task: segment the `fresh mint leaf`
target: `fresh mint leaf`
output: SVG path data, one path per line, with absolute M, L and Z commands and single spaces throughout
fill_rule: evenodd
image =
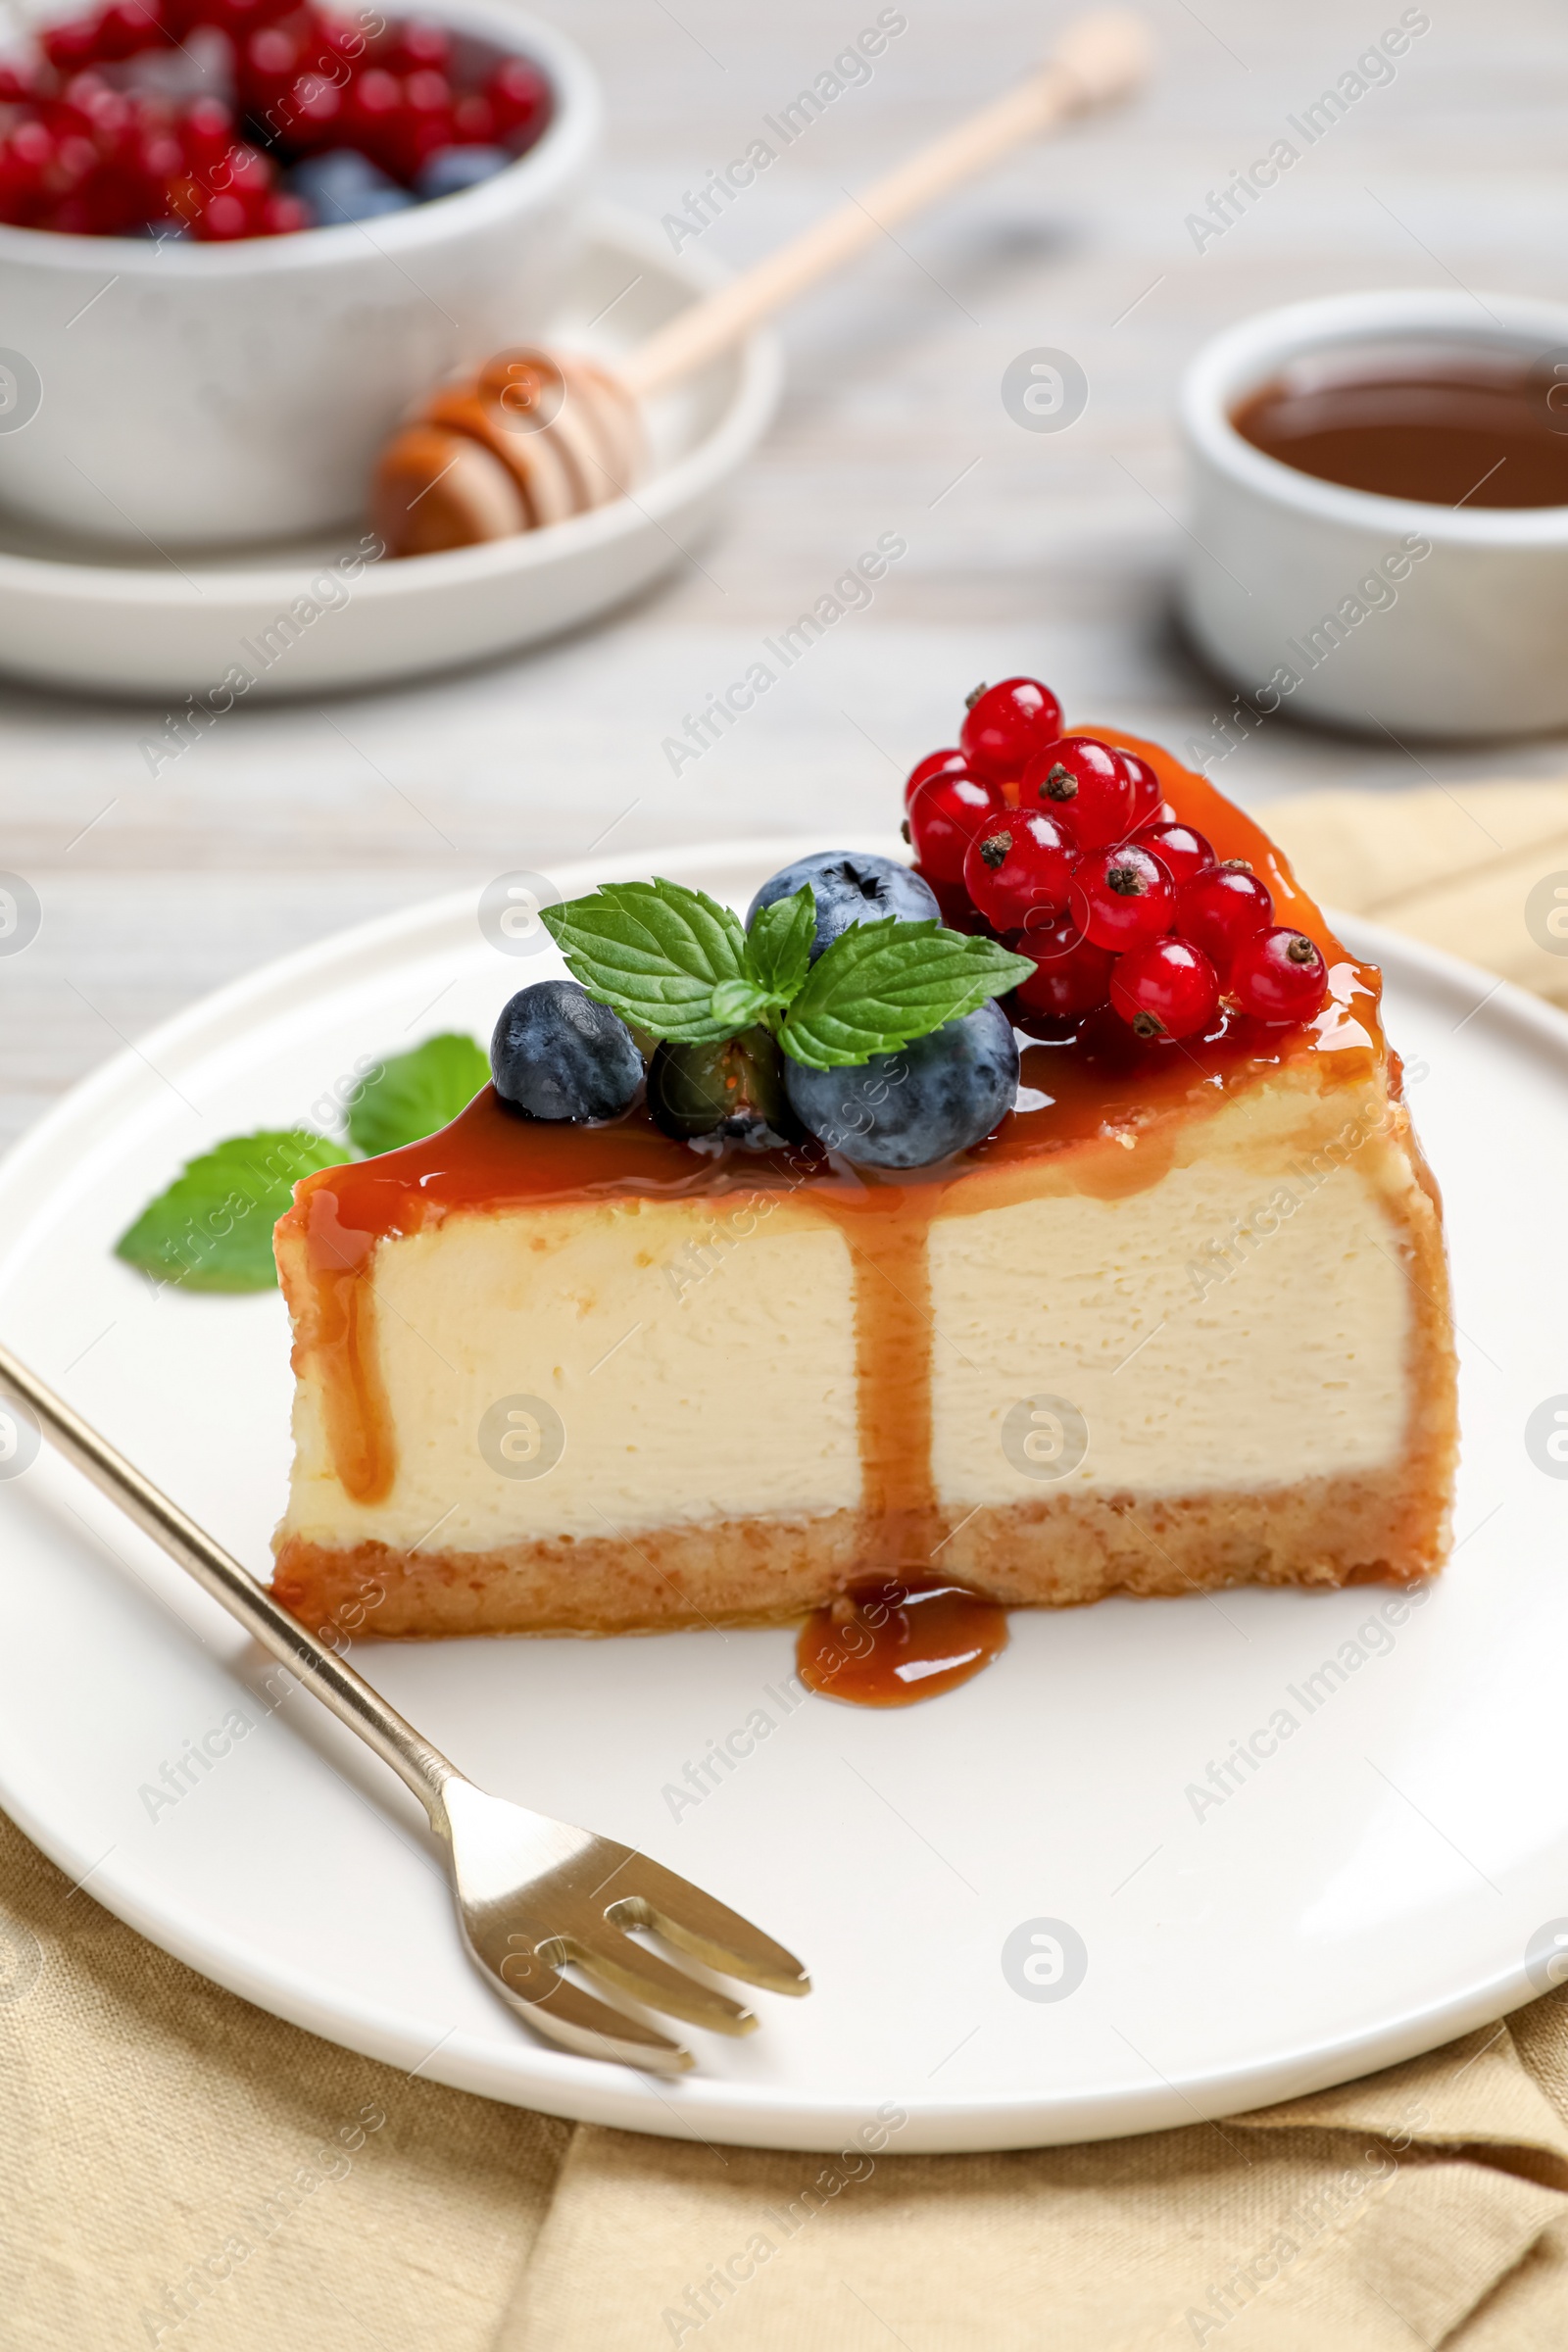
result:
M 775 901 L 758 914 L 746 938 L 746 972 L 769 1004 L 788 1004 L 804 984 L 809 969 L 810 950 L 815 933 L 816 906 L 808 883 L 790 897 Z
M 754 1025 L 764 1011 L 776 1001 L 766 990 L 746 979 L 721 983 L 711 994 L 710 1006 L 713 1016 L 724 1024 L 724 1035 L 732 1036 Z
M 131 1265 L 194 1292 L 251 1292 L 275 1286 L 271 1228 L 291 1203 L 293 1186 L 305 1175 L 349 1160 L 348 1149 L 318 1134 L 300 1128 L 230 1139 L 189 1162 L 178 1177 L 146 1207 L 115 1247 L 117 1254 Z
M 862 1063 L 878 1053 L 897 1051 L 1010 989 L 1035 969 L 1029 959 L 1011 955 L 994 941 L 948 930 L 934 920 L 913 922 L 891 920 L 851 927 L 828 946 L 791 1004 L 780 1033 L 780 1044 L 795 1059 L 818 1070 Z
M 488 1057 L 471 1037 L 454 1032 L 433 1036 L 409 1053 L 389 1057 L 368 1073 L 347 1110 L 347 1129 L 352 1146 L 367 1155 L 379 1154 L 418 1141 L 448 1125 L 490 1078 Z
M 715 1043 L 735 1033 L 735 1023 L 712 1010 L 713 991 L 746 978 L 746 936 L 737 916 L 705 895 L 660 878 L 651 883 L 606 884 L 591 896 L 540 910 L 541 918 L 561 949 L 572 976 L 594 997 L 635 1027 L 669 1043 Z

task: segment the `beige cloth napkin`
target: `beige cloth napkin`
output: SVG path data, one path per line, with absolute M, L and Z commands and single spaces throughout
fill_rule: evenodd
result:
M 860 2158 L 788 2233 L 778 2221 L 824 2173 L 824 2159 L 695 2146 L 560 2123 L 467 2096 L 336 2050 L 208 1984 L 102 1911 L 0 1819 L 0 2352 L 636 2352 L 700 2343 L 703 2352 L 1149 2352 L 1223 2342 L 1224 2352 L 1561 2352 L 1568 2343 L 1568 1988 L 1424 2058 L 1340 2089 L 1238 2119 L 1125 2141 L 994 2156 Z M 1271 808 L 1268 822 L 1317 892 L 1568 1001 L 1568 963 L 1533 939 L 1523 908 L 1537 882 L 1568 866 L 1568 785 L 1494 784 L 1382 798 L 1329 793 Z

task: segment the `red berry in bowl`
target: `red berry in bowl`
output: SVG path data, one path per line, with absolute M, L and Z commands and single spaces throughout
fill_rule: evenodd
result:
M 1139 1036 L 1150 1041 L 1178 1039 L 1207 1026 L 1218 1006 L 1219 979 L 1210 958 L 1188 942 L 1172 937 L 1161 937 L 1116 960 L 1110 983 L 1110 1004 Z
M 1068 904 L 1073 918 L 1090 942 L 1123 955 L 1169 930 L 1176 908 L 1176 891 L 1166 871 L 1149 850 L 1130 844 L 1085 856 L 1074 876 Z
M 448 71 L 451 58 L 452 44 L 450 35 L 444 26 L 428 20 L 414 19 L 395 27 L 393 43 L 385 61 L 394 72 L 411 73 L 423 69 L 432 69 L 444 73 Z
M 1145 826 L 1155 820 L 1162 804 L 1163 792 L 1158 776 L 1151 764 L 1140 756 L 1120 747 L 1116 747 L 1116 755 L 1126 770 L 1133 789 L 1133 807 L 1132 823 L 1135 828 Z
M 1019 983 L 1014 993 L 1015 1002 L 1028 1012 L 1056 1020 L 1073 1020 L 1106 1004 L 1116 960 L 1111 953 L 1086 940 L 1072 917 L 1064 917 L 1049 927 L 1028 929 L 1014 944 L 1017 952 L 1034 960 L 1035 974 Z
M 1133 827 L 1133 784 L 1120 756 L 1099 740 L 1085 737 L 1059 738 L 1031 760 L 1023 773 L 1020 806 L 1041 806 L 1064 822 L 1084 851 L 1102 849 L 1124 839 Z
M 515 154 L 538 137 L 548 122 L 550 109 L 550 88 L 540 71 L 525 59 L 513 56 L 499 65 L 484 88 L 492 106 L 497 136 Z
M 226 192 L 210 196 L 192 223 L 193 236 L 200 241 L 233 241 L 253 234 L 251 209 L 238 197 Z
M 1242 943 L 1273 922 L 1273 900 L 1266 886 L 1244 864 L 1221 864 L 1187 883 L 1179 892 L 1175 923 L 1175 932 L 1205 952 L 1224 979 L 1230 971 L 1232 960 Z
M 1151 849 L 1179 887 L 1213 867 L 1216 861 L 1212 848 L 1204 837 L 1177 820 L 1145 824 L 1132 837 L 1139 845 Z
M 95 61 L 98 55 L 99 20 L 95 16 L 69 20 L 51 26 L 42 34 L 41 45 L 48 61 L 63 74 L 73 74 Z
M 453 137 L 456 144 L 489 146 L 498 143 L 498 131 L 492 102 L 481 93 L 468 93 L 456 98 L 453 119 Z
M 260 229 L 262 234 L 270 235 L 295 233 L 313 225 L 314 218 L 310 206 L 300 197 L 287 193 L 273 193 L 265 198 L 261 211 Z
M 956 748 L 940 750 L 927 755 L 911 770 L 905 787 L 905 804 L 907 808 L 919 787 L 933 777 L 945 773 L 967 772 L 968 764 L 964 754 Z
M 1308 1020 L 1320 1010 L 1328 994 L 1328 969 L 1320 950 L 1304 933 L 1284 925 L 1259 931 L 1244 941 L 1235 955 L 1229 977 L 1229 989 L 1243 1012 L 1271 1025 Z
M 995 686 L 978 688 L 969 699 L 959 742 L 972 771 L 997 783 L 1018 777 L 1029 758 L 1056 738 L 1060 724 L 1060 706 L 1054 694 L 1037 680 L 1014 676 Z
M 920 869 L 929 881 L 961 885 L 967 849 L 974 835 L 1000 814 L 1000 804 L 989 787 L 966 774 L 944 774 L 925 781 L 912 798 L 906 823 L 906 834 L 914 849 Z
M 998 931 L 1011 931 L 1055 920 L 1064 909 L 1079 851 L 1063 825 L 1044 811 L 1006 811 L 1004 820 L 983 826 L 968 843 L 962 879 L 971 901 Z
M 195 166 L 210 165 L 225 152 L 234 139 L 233 118 L 228 107 L 217 99 L 202 96 L 186 108 L 174 131 L 188 160 Z

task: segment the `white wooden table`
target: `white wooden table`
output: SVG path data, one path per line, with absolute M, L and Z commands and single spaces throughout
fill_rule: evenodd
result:
M 1163 47 L 1156 87 L 1141 109 L 1015 163 L 808 303 L 788 323 L 789 390 L 781 416 L 717 535 L 641 605 L 595 632 L 470 675 L 315 707 L 241 708 L 154 781 L 139 751 L 146 711 L 0 687 L 0 861 L 40 893 L 44 925 L 26 953 L 0 960 L 0 1138 L 10 1140 L 73 1080 L 187 1001 L 259 961 L 363 916 L 520 866 L 547 870 L 605 840 L 626 847 L 794 829 L 821 837 L 894 820 L 900 776 L 918 753 L 952 737 L 961 694 L 981 677 L 1033 670 L 1057 686 L 1069 708 L 1185 747 L 1229 698 L 1185 653 L 1167 617 L 1182 493 L 1170 418 L 1177 370 L 1200 340 L 1248 311 L 1349 287 L 1452 285 L 1559 296 L 1568 290 L 1568 16 L 1547 0 L 1438 0 L 1392 85 L 1370 90 L 1249 216 L 1198 252 L 1186 220 L 1400 17 L 1403 1 L 1147 0 Z M 673 210 L 876 18 L 881 0 L 576 0 L 558 14 L 604 74 L 612 127 L 605 192 L 657 218 Z M 901 0 L 907 29 L 705 234 L 705 249 L 749 260 L 1004 82 L 1068 13 L 1058 0 Z M 850 615 L 718 746 L 673 779 L 661 741 L 886 530 L 908 541 L 868 609 Z M 1396 790 L 1424 776 L 1396 747 L 1313 734 L 1281 717 L 1224 764 L 1225 788 L 1254 802 L 1329 780 Z M 1088 413 L 1066 433 L 1026 433 L 1003 410 L 1000 378 L 1017 353 L 1048 344 L 1077 357 L 1092 387 Z M 1423 750 L 1421 765 L 1443 779 L 1560 770 L 1563 746 Z

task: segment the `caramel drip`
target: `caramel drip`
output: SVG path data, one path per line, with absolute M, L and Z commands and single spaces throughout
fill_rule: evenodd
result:
M 931 1386 L 932 1323 L 928 1249 L 931 1216 L 946 1188 L 880 1186 L 853 1207 L 825 1194 L 817 1203 L 845 1233 L 854 1267 L 858 1437 L 862 1471 L 860 1550 L 867 1573 L 926 1562 L 938 1538 L 938 1513 L 931 1463 L 932 1422 Z
M 376 1235 L 344 1224 L 338 1195 L 325 1189 L 302 1200 L 312 1278 L 309 1314 L 302 1324 L 301 1339 L 316 1353 L 322 1372 L 322 1404 L 326 1438 L 336 1477 L 352 1499 L 367 1504 L 381 1500 L 391 1490 L 396 1472 L 396 1446 L 389 1402 L 380 1370 L 375 1298 L 369 1275 L 376 1245 Z M 296 1371 L 306 1348 L 296 1348 Z

